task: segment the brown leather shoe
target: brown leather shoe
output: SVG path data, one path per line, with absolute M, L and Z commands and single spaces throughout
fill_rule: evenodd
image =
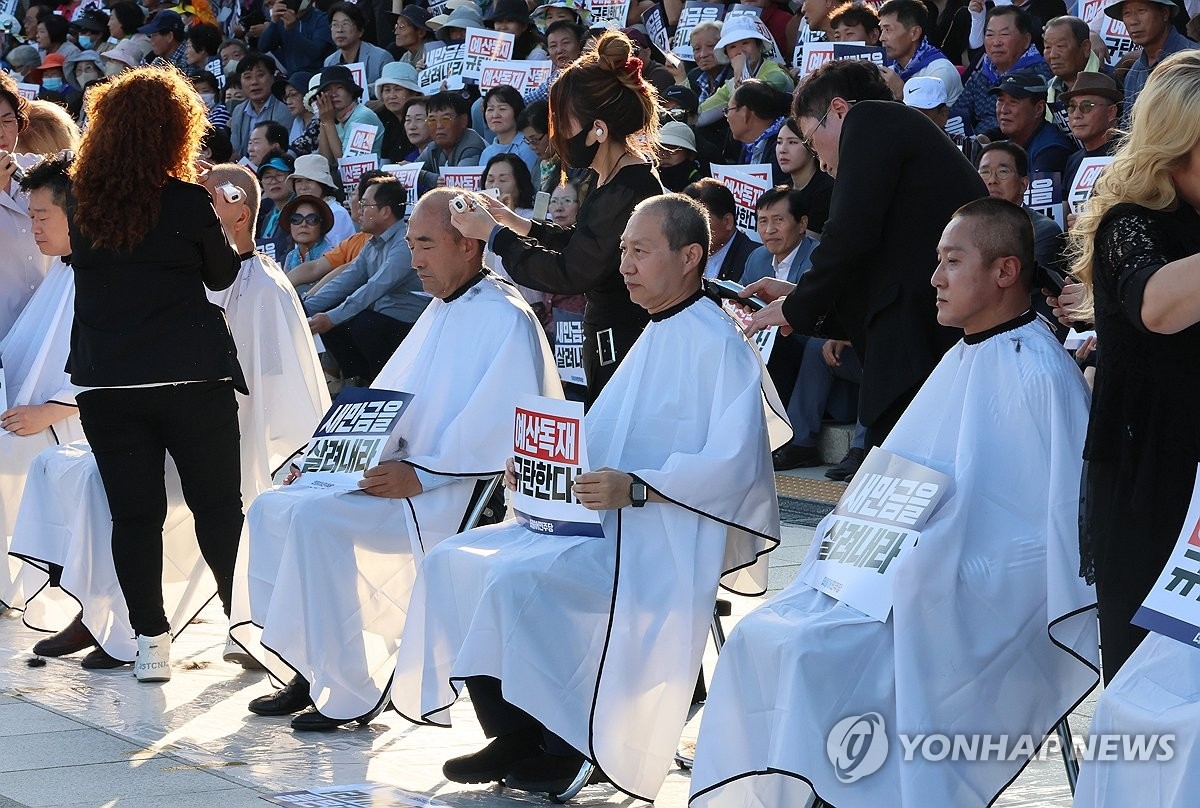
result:
M 51 636 L 38 641 L 33 647 L 33 651 L 36 655 L 46 657 L 57 657 L 71 654 L 95 646 L 97 642 L 82 622 L 82 612 L 80 612 L 66 628 Z

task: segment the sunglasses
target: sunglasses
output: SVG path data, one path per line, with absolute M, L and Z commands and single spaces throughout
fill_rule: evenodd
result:
M 321 217 L 315 213 L 305 214 L 293 213 L 289 220 L 292 225 L 306 224 L 313 226 L 319 225 L 321 221 Z
M 1084 114 L 1088 114 L 1094 110 L 1097 106 L 1111 106 L 1111 104 L 1102 104 L 1098 102 L 1088 101 L 1082 101 L 1078 102 L 1070 102 L 1065 106 L 1068 113 L 1078 111 Z

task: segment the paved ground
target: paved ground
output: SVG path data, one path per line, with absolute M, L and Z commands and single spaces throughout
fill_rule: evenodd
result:
M 469 704 L 461 700 L 453 710 L 453 730 L 412 726 L 392 712 L 368 726 L 311 739 L 291 733 L 284 718 L 259 718 L 245 712 L 246 701 L 271 690 L 261 674 L 248 673 L 219 660 L 225 633 L 219 610 L 210 607 L 180 638 L 173 651 L 174 677 L 168 684 L 138 685 L 129 668 L 103 672 L 84 672 L 73 657 L 48 661 L 44 667 L 28 667 L 29 649 L 37 638 L 12 612 L 0 616 L 0 807 L 41 806 L 172 808 L 235 808 L 266 805 L 260 795 L 335 784 L 382 783 L 437 797 L 449 805 L 476 808 L 522 804 L 547 804 L 545 799 L 492 788 L 471 788 L 445 782 L 439 773 L 442 760 L 477 748 L 483 741 Z M 999 806 L 1070 806 L 1070 797 L 1060 760 L 1033 763 L 1001 799 Z M 772 556 L 771 586 L 776 590 L 792 580 L 812 535 L 811 529 L 785 526 L 783 546 Z M 688 789 L 687 773 L 672 771 L 655 804 L 667 808 L 684 808 Z M 636 804 L 607 787 L 587 787 L 574 804 L 585 806 Z M 1089 700 L 1072 719 L 1075 733 L 1084 733 L 1094 700 Z M 735 619 L 757 603 L 749 599 L 735 600 Z M 698 716 L 686 727 L 683 740 L 694 739 Z

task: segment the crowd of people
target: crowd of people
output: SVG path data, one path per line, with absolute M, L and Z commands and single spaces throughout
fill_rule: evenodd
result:
M 1164 676 L 1200 682 L 1200 658 L 1131 622 L 1185 528 L 1200 450 L 1191 416 L 1200 306 L 1200 49 L 1194 0 L 1123 0 L 1069 9 L 1062 0 L 751 3 L 699 22 L 681 0 L 629 2 L 624 19 L 598 22 L 579 0 L 419 3 L 229 0 L 180 5 L 26 0 L 0 21 L 0 234 L 0 601 L 49 634 L 32 650 L 98 669 L 132 666 L 140 682 L 169 681 L 171 639 L 215 595 L 231 623 L 224 659 L 267 672 L 278 689 L 247 706 L 305 733 L 370 722 L 388 708 L 417 723 L 441 724 L 465 684 L 489 746 L 444 764 L 447 779 L 558 794 L 582 778 L 653 800 L 692 704 L 717 587 L 758 595 L 781 528 L 773 472 L 824 465 L 817 438 L 828 420 L 854 425 L 849 451 L 825 475 L 852 484 L 846 499 L 819 527 L 800 575 L 733 632 L 709 691 L 692 781 L 693 805 L 989 805 L 1029 760 L 880 762 L 880 773 L 858 782 L 826 754 L 826 737 L 845 716 L 875 714 L 890 732 L 983 732 L 1041 738 L 1103 678 L 1107 686 L 1095 723 L 1106 731 L 1182 731 L 1200 684 L 1173 701 L 1154 689 Z M 500 521 L 523 472 L 513 461 L 513 408 L 527 395 L 582 401 L 589 464 L 569 496 L 598 515 L 594 531 L 562 537 L 535 520 Z M 365 389 L 413 394 L 355 491 L 310 483 L 300 458 L 332 400 Z M 549 77 L 521 89 L 455 77 L 429 85 L 426 65 L 477 28 L 513 35 L 512 59 L 547 64 Z M 1166 768 L 1085 765 L 1076 804 L 1114 805 L 1147 793 L 1184 793 L 1192 775 L 1180 758 Z M 886 609 L 867 614 L 860 584 L 830 586 L 833 564 L 876 567 Z M 822 42 L 864 45 L 816 66 L 805 57 Z M 447 187 L 446 169 L 477 168 L 478 189 Z M 345 173 L 352 155 L 374 154 L 376 169 Z

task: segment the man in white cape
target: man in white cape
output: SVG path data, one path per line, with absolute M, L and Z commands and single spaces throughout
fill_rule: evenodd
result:
M 769 451 L 790 437 L 781 406 L 757 353 L 731 318 L 700 290 L 709 237 L 707 216 L 694 200 L 674 193 L 646 200 L 636 208 L 622 236 L 622 273 L 633 300 L 651 313 L 651 322 L 584 419 L 584 437 L 592 472 L 577 477 L 573 492 L 583 506 L 600 512 L 603 537 L 536 534 L 516 521 L 463 533 L 428 554 L 413 592 L 409 623 L 399 651 L 391 697 L 396 710 L 412 721 L 447 726 L 449 709 L 465 680 L 485 734 L 495 739 L 480 752 L 446 762 L 442 774 L 456 782 L 504 781 L 509 787 L 546 792 L 562 791 L 586 758 L 597 764 L 617 788 L 640 799 L 653 800 L 667 773 L 692 699 L 719 581 L 741 592 L 762 593 L 765 581 L 765 554 L 778 543 L 779 514 Z
M 244 546 L 245 575 L 238 575 L 234 637 L 261 656 L 271 674 L 289 683 L 274 694 L 253 699 L 248 708 L 258 715 L 284 715 L 306 709 L 291 724 L 297 731 L 328 731 L 353 721 L 368 722 L 384 704 L 396 648 L 405 627 L 409 593 L 426 551 L 460 530 L 478 481 L 499 475 L 511 451 L 512 413 L 517 400 L 526 394 L 563 398 L 555 363 L 537 318 L 514 287 L 482 266 L 484 243 L 464 237 L 450 225 L 449 203 L 459 194 L 447 189 L 428 192 L 413 209 L 405 236 L 424 290 L 434 298 L 372 384 L 372 388 L 409 393 L 413 396 L 389 434 L 380 463 L 366 470 L 357 490 L 305 486 L 305 477 L 265 494 L 248 510 L 249 540 Z
M 938 267 L 933 276 L 940 324 L 964 329 L 964 338 L 945 355 L 880 449 L 949 477 L 949 492 L 921 530 L 916 546 L 900 551 L 893 573 L 891 612 L 876 619 L 816 589 L 822 543 L 836 514 L 819 524 L 799 579 L 739 623 L 722 651 L 704 710 L 691 783 L 693 806 L 804 806 L 813 794 L 835 806 L 986 806 L 1014 779 L 1046 735 L 1099 682 L 1095 592 L 1078 577 L 1077 512 L 1082 450 L 1088 414 L 1088 390 L 1077 367 L 1028 305 L 1033 271 L 1033 229 L 1026 212 L 1004 200 L 981 199 L 958 210 L 940 238 Z M 1007 735 L 1004 749 L 985 760 L 922 759 L 919 745 L 910 761 L 899 735 Z M 841 502 L 846 503 L 880 481 L 860 473 Z
M 246 168 L 230 164 L 212 167 L 203 182 L 213 194 L 215 210 L 243 259 L 238 279 L 226 290 L 209 293 L 210 299 L 225 310 L 251 394 L 239 397 L 243 501 L 248 503 L 271 486 L 271 473 L 304 445 L 330 401 L 306 319 L 287 277 L 273 260 L 254 252 L 254 227 L 260 197 L 257 182 Z M 129 663 L 135 657 L 136 643 L 113 566 L 110 546 L 111 516 L 95 461 L 84 441 L 43 451 L 32 464 L 10 551 L 29 562 L 28 568 L 44 582 L 51 565 L 62 566 L 61 591 L 49 587 L 30 594 L 24 621 L 33 628 L 60 632 L 34 646 L 37 653 L 57 656 L 99 645 L 81 661 L 86 668 L 110 668 Z M 167 614 L 176 635 L 219 591 L 196 545 L 192 520 L 172 464 L 168 463 L 168 513 L 164 528 L 164 598 Z M 252 663 L 237 646 L 226 645 L 226 660 Z M 70 620 L 79 605 L 83 613 Z
M 45 160 L 28 170 L 21 186 L 27 192 L 34 239 L 43 254 L 55 257 L 45 278 L 0 344 L 0 364 L 5 391 L 0 394 L 0 537 L 6 558 L 0 564 L 0 606 L 22 607 L 30 593 L 26 586 L 40 586 L 40 580 L 23 572 L 24 563 L 7 555 L 29 465 L 41 450 L 84 437 L 75 403 L 76 390 L 65 370 L 73 316 L 74 276 L 69 266 L 70 242 L 66 206 L 71 181 L 67 175 L 71 159 L 60 157 Z

